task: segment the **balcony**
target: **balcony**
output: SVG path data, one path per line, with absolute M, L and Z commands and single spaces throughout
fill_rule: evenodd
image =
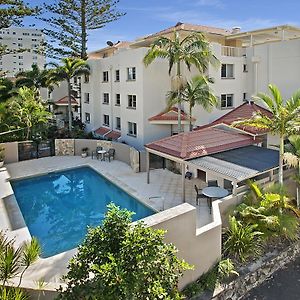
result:
M 246 56 L 246 50 L 245 48 L 237 47 L 222 46 L 221 49 L 221 54 L 222 56 L 235 57 L 241 57 Z

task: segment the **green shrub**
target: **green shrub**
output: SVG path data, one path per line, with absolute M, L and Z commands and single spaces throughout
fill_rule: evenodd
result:
M 67 285 L 65 290 L 61 289 L 58 299 L 103 299 L 107 300 L 124 299 L 180 299 L 180 295 L 177 289 L 178 280 L 182 275 L 184 270 L 191 268 L 188 264 L 176 257 L 177 249 L 171 244 L 164 243 L 164 231 L 146 227 L 140 221 L 131 226 L 131 219 L 132 213 L 126 210 L 121 210 L 111 203 L 102 225 L 95 228 L 89 228 L 88 233 L 83 243 L 78 248 L 78 252 L 71 260 L 68 266 L 69 270 L 65 278 Z
M 246 225 L 239 221 L 233 216 L 229 218 L 229 229 L 225 233 L 224 251 L 226 255 L 231 255 L 236 258 L 243 262 L 247 260 L 250 256 L 258 256 L 262 251 L 262 241 L 261 237 L 263 233 L 257 230 L 258 225 Z

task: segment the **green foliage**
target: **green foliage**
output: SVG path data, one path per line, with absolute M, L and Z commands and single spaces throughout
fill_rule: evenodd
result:
M 86 75 L 90 74 L 90 68 L 88 64 L 83 59 L 77 58 L 63 58 L 60 65 L 56 63 L 51 63 L 47 64 L 55 67 L 49 70 L 48 77 L 48 81 L 58 83 L 56 82 L 67 81 L 68 87 L 68 110 L 69 128 L 69 132 L 72 133 L 72 117 L 71 94 L 71 79 L 75 77 L 75 76 Z
M 14 92 L 14 85 L 12 81 L 7 78 L 0 78 L 0 103 L 5 101 L 9 99 L 9 98 L 13 96 Z
M 4 232 L 0 231 L 0 281 L 1 285 L 0 294 L 0 299 L 6 300 L 24 300 L 29 298 L 19 288 L 11 287 L 9 286 L 8 281 L 16 276 L 20 276 L 19 285 L 21 284 L 22 278 L 27 269 L 31 265 L 37 260 L 41 250 L 38 241 L 34 238 L 29 242 L 27 242 L 17 248 L 16 249 L 14 245 L 15 241 L 7 237 Z
M 45 34 L 48 36 L 51 42 L 48 46 L 48 57 L 59 58 L 68 56 L 75 57 L 79 57 L 83 59 L 87 59 L 87 46 L 88 34 L 89 32 L 103 27 L 108 23 L 112 22 L 120 18 L 124 14 L 117 11 L 116 7 L 119 1 L 120 0 L 55 0 L 51 4 L 45 3 L 44 4 L 45 13 L 40 19 L 50 26 L 44 29 Z
M 54 81 L 49 81 L 52 79 L 49 75 L 49 70 L 45 69 L 41 69 L 35 64 L 33 64 L 31 70 L 19 72 L 16 76 L 16 87 L 20 88 L 21 87 L 26 87 L 35 89 L 39 98 L 40 94 L 40 91 L 39 93 L 40 88 L 48 88 L 51 90 L 55 87 L 53 86 L 58 84 L 58 82 Z
M 257 230 L 258 225 L 256 224 L 246 225 L 239 221 L 233 216 L 229 218 L 229 229 L 225 232 L 224 253 L 227 255 L 231 255 L 236 258 L 243 262 L 248 259 L 252 256 L 258 256 L 262 251 L 262 241 L 261 237 L 263 233 Z
M 45 124 L 49 121 L 52 115 L 48 112 L 46 106 L 37 98 L 35 90 L 24 87 L 19 89 L 17 95 L 13 97 L 4 103 L 0 109 L 0 118 L 1 122 L 0 127 L 0 132 L 4 132 L 17 129 L 24 128 L 25 134 L 25 139 L 31 138 L 32 128 Z
M 78 246 L 78 253 L 70 260 L 68 273 L 65 277 L 68 286 L 64 291 L 60 291 L 59 299 L 150 299 L 181 299 L 177 288 L 177 283 L 183 271 L 190 268 L 188 264 L 178 259 L 176 255 L 177 251 L 173 245 L 163 243 L 164 231 L 146 227 L 140 222 L 131 225 L 131 219 L 132 213 L 126 210 L 121 210 L 111 203 L 102 225 L 95 228 L 89 228 L 88 233 L 82 245 Z
M 174 66 L 176 67 L 176 75 L 173 83 L 177 86 L 174 89 L 178 95 L 177 99 L 178 107 L 178 132 L 181 132 L 181 100 L 180 96 L 184 81 L 182 77 L 181 64 L 184 64 L 189 71 L 191 70 L 191 66 L 195 66 L 202 76 L 204 74 L 210 64 L 215 66 L 219 65 L 219 61 L 213 54 L 210 47 L 210 44 L 202 33 L 192 33 L 182 39 L 178 31 L 174 31 L 174 35 L 173 38 L 161 37 L 154 41 L 145 56 L 143 61 L 146 66 L 150 65 L 153 61 L 159 58 L 167 59 L 169 63 L 169 76 Z
M 216 286 L 227 280 L 232 276 L 239 276 L 235 269 L 233 262 L 228 258 L 219 262 L 211 269 L 206 273 L 201 276 L 197 281 L 190 284 L 183 290 L 183 295 L 190 298 L 191 297 L 198 295 L 198 296 L 202 293 L 207 290 L 213 291 Z
M 1 146 L 0 147 L 0 162 L 2 162 L 4 160 L 5 156 L 5 148 Z
M 29 299 L 28 295 L 23 292 L 20 288 L 8 287 L 0 287 L 0 299 L 3 300 L 27 300 Z
M 251 126 L 259 129 L 266 130 L 276 135 L 280 135 L 280 143 L 279 172 L 279 183 L 283 185 L 283 169 L 284 147 L 284 140 L 289 136 L 300 132 L 300 90 L 294 93 L 290 99 L 283 101 L 281 94 L 278 88 L 274 85 L 269 84 L 269 89 L 271 93 L 271 96 L 261 93 L 255 98 L 256 101 L 260 101 L 265 104 L 272 114 L 272 116 L 269 116 L 258 111 L 251 119 L 238 121 L 233 123 L 233 126 Z
M 168 92 L 167 96 L 168 106 L 169 108 L 178 103 L 185 102 L 189 104 L 189 114 L 190 132 L 193 129 L 192 124 L 192 109 L 196 106 L 194 105 L 199 105 L 207 111 L 211 111 L 213 107 L 217 106 L 218 101 L 216 96 L 213 93 L 209 85 L 209 84 L 214 82 L 213 79 L 203 75 L 197 75 L 199 76 L 194 76 L 191 80 L 186 82 L 182 87 L 179 94 L 178 91 L 172 91 Z

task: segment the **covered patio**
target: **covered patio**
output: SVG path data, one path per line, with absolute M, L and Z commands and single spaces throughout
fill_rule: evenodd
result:
M 235 196 L 240 190 L 245 189 L 246 180 L 251 179 L 256 179 L 267 178 L 268 182 L 274 180 L 274 175 L 278 168 L 279 152 L 275 150 L 260 147 L 260 140 L 254 138 L 250 136 L 239 133 L 218 128 L 209 127 L 201 130 L 185 133 L 159 140 L 146 145 L 147 157 L 147 183 L 150 183 L 151 176 L 150 153 L 158 156 L 166 160 L 174 161 L 180 169 L 181 177 L 181 191 L 182 201 L 186 202 L 186 186 L 189 181 L 186 177 L 186 172 L 191 172 L 193 182 L 200 187 L 206 186 L 209 180 L 217 180 L 218 186 L 226 189 Z

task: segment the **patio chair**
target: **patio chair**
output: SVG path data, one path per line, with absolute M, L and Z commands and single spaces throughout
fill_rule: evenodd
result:
M 99 159 L 99 155 L 100 156 L 98 152 L 99 151 L 103 150 L 103 147 L 99 146 L 97 146 L 95 151 L 92 151 L 92 158 L 93 160 L 94 156 L 98 159 Z
M 216 180 L 208 180 L 208 187 L 218 187 L 218 181 Z
M 194 185 L 194 186 L 196 193 L 196 205 L 199 205 L 199 200 L 204 199 L 206 199 L 208 201 L 207 197 L 202 194 L 201 189 L 200 191 L 196 185 Z
M 111 148 L 104 154 L 105 158 L 109 158 L 108 159 L 110 163 L 112 157 L 113 160 L 115 157 L 115 149 Z

